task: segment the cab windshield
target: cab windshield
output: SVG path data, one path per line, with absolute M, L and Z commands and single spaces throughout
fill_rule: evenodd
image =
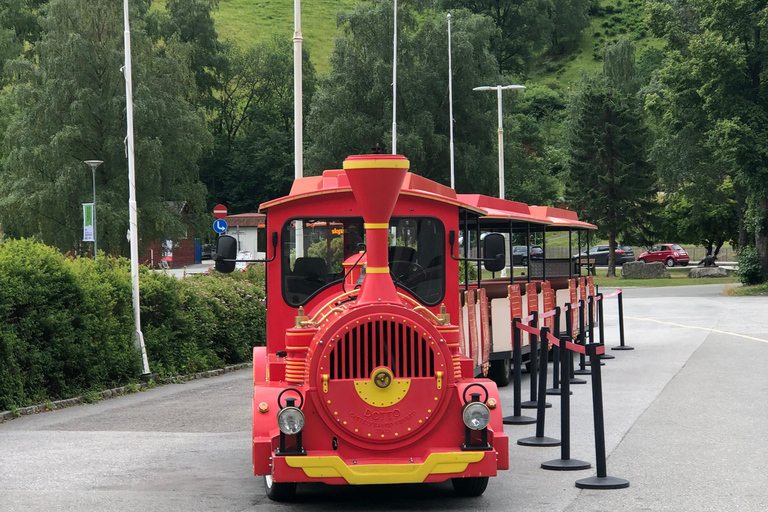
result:
M 315 295 L 326 287 L 340 283 L 344 276 L 343 261 L 360 251 L 358 245 L 366 241 L 361 217 L 317 218 L 292 218 L 282 228 L 282 290 L 285 301 L 292 306 L 304 305 Z M 432 306 L 438 304 L 444 297 L 445 256 L 444 228 L 442 222 L 435 218 L 393 217 L 390 222 L 388 255 L 391 275 L 397 287 L 407 290 L 423 304 Z

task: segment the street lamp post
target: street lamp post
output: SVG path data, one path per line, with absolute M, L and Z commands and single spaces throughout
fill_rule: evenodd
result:
M 484 91 L 493 90 L 497 91 L 498 107 L 498 143 L 499 165 L 499 197 L 503 199 L 505 198 L 504 186 L 504 167 L 503 144 L 502 104 L 502 90 L 513 89 L 525 89 L 525 86 L 519 85 L 499 85 L 495 86 L 481 86 L 473 88 L 474 91 Z
M 88 165 L 92 169 L 93 185 L 93 228 L 94 248 L 94 252 L 93 259 L 95 260 L 97 256 L 97 233 L 96 210 L 95 175 L 96 169 L 104 162 L 100 160 L 87 160 L 83 162 Z

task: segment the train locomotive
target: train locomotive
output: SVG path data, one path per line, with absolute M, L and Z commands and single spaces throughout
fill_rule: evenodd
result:
M 267 347 L 254 347 L 253 427 L 252 444 L 254 475 L 263 476 L 268 498 L 280 501 L 292 499 L 298 482 L 321 482 L 333 485 L 393 484 L 451 481 L 456 492 L 464 496 L 482 495 L 490 477 L 509 467 L 508 439 L 503 430 L 501 406 L 495 382 L 477 375 L 474 361 L 464 354 L 460 343 L 460 307 L 458 237 L 460 213 L 474 208 L 460 201 L 452 189 L 408 172 L 409 162 L 404 156 L 375 154 L 347 157 L 342 169 L 325 171 L 323 175 L 296 179 L 289 195 L 263 204 L 260 209 L 267 213 Z M 481 257 L 473 259 L 495 272 L 503 268 L 505 259 L 504 237 L 495 234 L 484 238 Z M 233 271 L 236 258 L 236 240 L 224 235 L 218 240 L 215 258 L 218 271 Z

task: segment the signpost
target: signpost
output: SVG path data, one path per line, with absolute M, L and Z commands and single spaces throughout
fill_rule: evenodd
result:
M 225 233 L 227 230 L 227 225 L 226 221 L 220 218 L 213 222 L 213 228 L 216 233 L 221 234 Z
M 213 210 L 214 217 L 218 219 L 223 219 L 227 216 L 228 212 L 228 211 L 225 205 L 221 204 L 220 204 L 216 206 L 215 206 Z

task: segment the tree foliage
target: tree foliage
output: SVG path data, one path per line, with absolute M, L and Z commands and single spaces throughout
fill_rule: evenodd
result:
M 680 171 L 696 175 L 707 174 L 711 178 L 724 172 L 731 177 L 739 206 L 741 223 L 739 242 L 742 246 L 748 243 L 747 231 L 754 233 L 756 248 L 764 267 L 768 269 L 768 122 L 768 96 L 763 80 L 768 61 L 764 31 L 766 24 L 764 1 L 694 0 L 689 2 L 675 1 L 656 1 L 649 6 L 650 26 L 656 35 L 667 42 L 667 58 L 659 76 L 659 88 L 647 97 L 646 108 L 653 113 L 660 128 L 660 135 L 654 149 L 654 157 L 663 172 L 680 176 Z
M 10 116 L 3 134 L 4 158 L 0 178 L 0 214 L 5 232 L 13 236 L 36 235 L 64 250 L 78 248 L 82 233 L 82 211 L 80 203 L 92 201 L 92 176 L 83 160 L 98 159 L 106 162 L 96 172 L 97 217 L 99 248 L 114 254 L 127 254 L 128 198 L 127 164 L 124 141 L 126 135 L 125 86 L 121 69 L 123 65 L 123 6 L 116 2 L 77 0 L 54 0 L 45 6 L 40 22 L 43 32 L 29 59 L 19 59 L 10 64 L 17 75 L 6 103 Z M 203 210 L 205 189 L 197 180 L 197 160 L 208 137 L 202 116 L 187 102 L 195 83 L 189 72 L 189 54 L 184 47 L 168 40 L 163 46 L 154 45 L 145 28 L 148 3 L 142 2 L 131 11 L 131 34 L 135 125 L 136 185 L 139 214 L 139 231 L 145 243 L 160 238 L 175 238 L 185 231 L 177 215 L 165 206 L 165 201 L 188 201 L 195 212 Z
M 614 82 L 615 77 L 627 74 L 613 68 L 624 66 L 625 60 L 612 61 L 611 56 L 625 54 L 627 50 L 613 51 L 605 51 L 606 72 L 600 76 L 585 78 L 580 91 L 573 95 L 569 113 L 568 137 L 570 144 L 570 176 L 566 189 L 567 197 L 576 210 L 588 220 L 597 224 L 607 233 L 610 250 L 608 275 L 615 275 L 615 249 L 618 236 L 648 225 L 648 217 L 655 189 L 655 178 L 653 170 L 646 160 L 648 135 L 636 96 L 623 92 L 622 82 Z M 624 40 L 617 44 L 632 45 L 629 41 Z

